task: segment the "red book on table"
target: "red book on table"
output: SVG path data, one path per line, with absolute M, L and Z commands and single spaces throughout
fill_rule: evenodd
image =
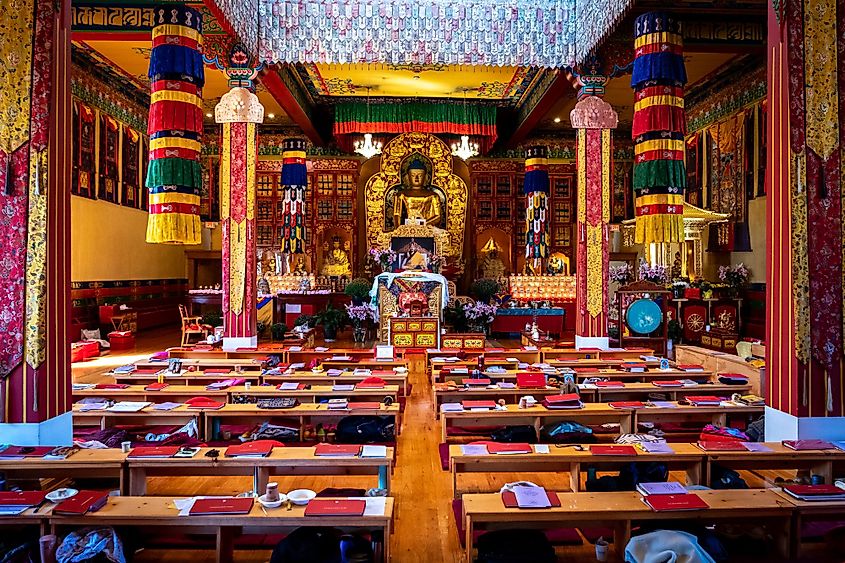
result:
M 663 381 L 652 381 L 652 385 L 659 387 L 682 387 L 684 383 L 679 380 L 665 380 Z
M 473 386 L 486 386 L 491 384 L 491 380 L 487 378 L 476 378 L 478 379 L 470 378 L 465 378 L 461 380 L 462 385 Z
M 361 445 L 334 444 L 325 443 L 320 443 L 315 446 L 315 456 L 357 456 L 361 450 Z
M 489 454 L 511 454 L 524 453 L 529 454 L 533 452 L 533 451 L 529 443 L 509 443 L 489 442 L 486 444 Z
M 348 402 L 346 407 L 350 410 L 362 409 L 367 410 L 379 410 L 381 407 L 381 403 L 373 401 L 374 402 Z
M 704 371 L 704 366 L 697 364 L 676 364 L 677 369 L 684 371 Z
M 576 393 L 570 393 L 568 394 L 550 395 L 545 398 L 545 400 L 552 404 L 559 403 L 563 403 L 580 402 L 580 396 Z
M 254 499 L 251 497 L 227 497 L 221 498 L 197 499 L 189 512 L 190 515 L 238 514 L 248 514 L 252 507 Z
M 0 458 L 16 457 L 35 458 L 43 457 L 51 452 L 55 448 L 51 446 L 8 446 L 8 447 L 0 451 Z
M 46 491 L 0 491 L 0 506 L 7 507 L 17 507 L 34 506 L 39 504 L 45 499 Z
M 146 386 L 145 387 L 145 391 L 159 391 L 164 389 L 165 388 L 170 387 L 168 383 L 161 382 L 161 383 L 155 382 L 157 383 L 152 383 Z
M 684 511 L 701 510 L 709 508 L 706 502 L 697 495 L 689 493 L 684 494 L 650 495 L 644 497 L 647 504 L 656 512 L 671 511 Z
M 516 377 L 516 383 L 518 388 L 525 389 L 544 388 L 546 385 L 546 378 L 544 373 L 518 373 Z
M 515 494 L 511 491 L 504 491 L 501 495 L 503 504 L 505 508 L 519 508 Z M 546 491 L 550 504 L 552 508 L 561 506 L 560 500 L 555 492 L 550 491 Z
M 635 409 L 644 408 L 644 403 L 640 401 L 617 401 L 608 403 L 611 408 L 618 409 Z
M 53 508 L 52 514 L 77 515 L 83 515 L 89 512 L 95 512 L 104 506 L 108 500 L 108 491 L 103 491 L 81 490 L 74 496 L 61 502 Z
M 830 442 L 817 439 L 805 439 L 803 440 L 785 440 L 782 442 L 784 446 L 797 451 L 810 450 L 821 450 L 832 449 L 835 447 Z
M 131 459 L 140 458 L 169 458 L 174 456 L 180 449 L 178 446 L 140 446 L 132 449 L 129 453 L 127 457 Z
M 246 456 L 253 457 L 260 456 L 265 457 L 271 454 L 274 445 L 273 441 L 267 440 L 257 440 L 227 447 L 225 454 L 226 457 L 237 457 Z
M 131 375 L 154 375 L 160 372 L 164 368 L 139 368 L 134 371 Z
M 356 388 L 361 389 L 381 389 L 385 387 L 385 381 L 379 377 L 368 377 L 356 385 Z
M 796 496 L 810 497 L 819 496 L 832 496 L 845 498 L 845 490 L 831 484 L 820 484 L 818 485 L 793 485 L 785 486 L 784 490 Z
M 594 455 L 607 455 L 630 456 L 637 456 L 637 451 L 635 447 L 631 445 L 590 445 L 590 453 Z
M 720 441 L 714 441 L 700 440 L 695 444 L 701 449 L 707 451 L 748 451 L 746 447 L 741 442 L 732 440 Z
M 595 383 L 597 388 L 624 388 L 625 384 L 620 381 L 600 381 Z
M 496 402 L 492 400 L 467 400 L 460 402 L 464 409 L 474 409 L 479 408 L 494 409 L 496 406 Z
M 95 389 L 102 390 L 115 390 L 126 389 L 130 387 L 129 384 L 117 383 L 99 383 L 101 384 L 96 384 Z
M 203 375 L 225 375 L 231 373 L 233 370 L 229 368 L 211 368 L 203 370 Z
M 326 499 L 315 498 L 309 502 L 305 510 L 305 516 L 362 516 L 366 506 L 366 501 L 358 499 L 342 499 L 324 498 Z

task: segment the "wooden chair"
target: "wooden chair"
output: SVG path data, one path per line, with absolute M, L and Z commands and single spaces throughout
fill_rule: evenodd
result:
M 207 339 L 210 331 L 213 330 L 210 326 L 202 324 L 201 317 L 188 315 L 187 309 L 183 304 L 178 304 L 181 321 L 181 332 L 182 330 L 181 346 L 185 346 L 190 343 L 191 336 L 194 335 L 200 337 L 200 340 Z

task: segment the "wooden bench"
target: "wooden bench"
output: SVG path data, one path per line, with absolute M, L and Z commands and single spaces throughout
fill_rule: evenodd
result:
M 117 479 L 120 483 L 120 489 L 122 493 L 128 492 L 128 481 L 124 472 L 124 465 L 126 454 L 115 448 L 107 449 L 90 449 L 77 451 L 65 459 L 49 460 L 41 458 L 9 459 L 0 459 L 0 474 L 4 474 L 8 480 L 23 479 L 27 480 L 45 478 L 69 479 L 76 477 Z M 1 520 L 6 521 L 4 516 Z
M 287 357 L 287 347 L 283 346 L 263 346 L 254 350 L 239 350 L 225 351 L 221 349 L 205 350 L 197 350 L 191 347 L 181 348 L 177 347 L 167 349 L 168 357 L 173 359 L 194 360 L 208 360 L 212 361 L 227 360 L 246 360 L 263 359 L 270 355 L 279 357 L 284 362 Z
M 225 449 L 219 449 L 220 455 L 215 460 L 205 455 L 213 448 L 202 448 L 193 458 L 126 458 L 126 465 L 128 470 L 129 494 L 135 496 L 145 496 L 147 491 L 147 478 L 154 476 L 175 476 L 182 477 L 205 476 L 253 476 L 254 491 L 264 491 L 271 475 L 377 475 L 378 487 L 390 491 L 391 470 L 394 459 L 394 448 L 387 448 L 387 456 L 383 458 L 316 456 L 313 447 L 276 447 L 268 457 L 259 458 L 237 457 L 225 457 Z
M 205 411 L 203 436 L 209 440 L 217 440 L 219 425 L 224 422 L 235 423 L 251 423 L 265 421 L 272 418 L 297 419 L 300 427 L 300 441 L 303 437 L 303 431 L 306 424 L 318 421 L 327 422 L 336 422 L 340 419 L 350 415 L 391 416 L 394 420 L 396 434 L 400 432 L 400 413 L 398 404 L 387 406 L 382 404 L 379 409 L 330 409 L 324 404 L 303 403 L 289 409 L 261 409 L 253 404 L 226 404 L 222 409 Z
M 358 400 L 374 400 L 379 401 L 388 396 L 396 400 L 399 392 L 398 385 L 387 385 L 380 389 L 355 389 L 351 391 L 335 391 L 331 385 L 312 385 L 310 389 L 280 390 L 273 386 L 254 385 L 248 389 L 243 385 L 221 390 L 207 390 L 205 386 L 187 385 L 170 386 L 158 391 L 147 391 L 144 385 L 135 385 L 122 389 L 81 389 L 73 391 L 73 398 L 98 397 L 121 400 L 151 401 L 155 402 L 170 401 L 183 401 L 193 397 L 202 396 L 229 403 L 236 396 L 244 396 L 264 398 L 271 397 L 294 397 L 303 402 L 315 403 L 320 398 L 353 397 Z
M 500 494 L 468 494 L 463 496 L 463 516 L 465 523 L 465 561 L 471 563 L 474 549 L 474 533 L 479 530 L 526 528 L 549 528 L 587 525 L 612 526 L 614 530 L 614 549 L 620 559 L 631 536 L 632 522 L 683 520 L 694 520 L 705 524 L 719 521 L 766 522 L 771 524 L 778 552 L 783 558 L 788 557 L 793 506 L 774 491 L 767 489 L 750 490 L 709 490 L 696 492 L 709 506 L 707 510 L 694 511 L 654 512 L 643 502 L 638 492 L 605 492 L 597 493 L 577 492 L 557 493 L 561 506 L 545 509 L 504 508 Z
M 205 386 L 218 381 L 234 378 L 242 378 L 254 385 L 260 384 L 262 380 L 262 376 L 260 371 L 246 371 L 239 373 L 234 372 L 226 374 L 207 374 L 202 371 L 196 371 L 194 372 L 187 372 L 180 374 L 164 374 L 160 375 L 152 374 L 110 374 L 117 383 L 124 383 L 132 385 L 145 385 L 157 382 L 160 380 L 174 386 L 184 385 L 187 386 Z
M 197 409 L 188 409 L 184 404 L 168 411 L 156 410 L 150 405 L 137 412 L 114 412 L 105 410 L 81 411 L 79 404 L 73 404 L 73 423 L 74 427 L 87 426 L 96 426 L 103 429 L 117 425 L 135 424 L 140 425 L 175 425 L 182 426 L 193 420 L 197 420 L 200 429 L 199 421 L 202 411 Z
M 285 382 L 296 382 L 310 384 L 325 385 L 348 384 L 355 384 L 374 376 L 369 375 L 355 375 L 350 371 L 337 375 L 328 376 L 326 372 L 320 373 L 316 373 L 309 371 L 296 371 L 289 374 L 281 375 L 263 375 L 261 381 L 275 385 Z M 375 376 L 381 378 L 387 385 L 398 385 L 401 389 L 402 396 L 408 396 L 408 373 L 400 374 L 396 373 L 380 375 Z
M 794 511 L 791 526 L 790 559 L 796 560 L 801 556 L 802 538 L 802 529 L 804 521 L 842 521 L 845 517 L 845 501 L 803 501 L 795 498 L 780 489 L 771 489 L 794 507 Z
M 804 450 L 798 451 L 785 447 L 779 442 L 770 442 L 765 444 L 772 452 L 725 451 L 717 452 L 708 452 L 708 466 L 717 465 L 736 470 L 808 470 L 811 474 L 824 476 L 825 483 L 832 484 L 834 479 L 834 464 L 845 463 L 845 452 L 838 450 Z M 711 485 L 712 471 L 708 468 L 705 484 Z
M 230 395 L 229 390 L 209 390 L 203 385 L 171 385 L 163 389 L 155 391 L 146 391 L 146 385 L 140 384 L 130 384 L 129 388 L 119 389 L 74 389 L 71 394 L 75 401 L 83 398 L 96 397 L 106 399 L 159 402 L 168 401 L 180 402 L 198 396 L 204 396 L 220 401 L 227 402 Z
M 110 497 L 107 504 L 98 511 L 81 516 L 70 516 L 50 515 L 49 523 L 53 533 L 68 527 L 96 526 L 134 527 L 146 531 L 152 528 L 169 528 L 189 533 L 212 534 L 216 537 L 216 560 L 221 563 L 233 561 L 234 539 L 243 533 L 277 533 L 303 526 L 322 526 L 335 527 L 345 530 L 360 530 L 379 533 L 383 539 L 383 561 L 390 561 L 389 545 L 394 509 L 394 499 L 387 497 L 383 513 L 358 517 L 309 517 L 304 515 L 305 507 L 295 505 L 289 511 L 284 508 L 262 510 L 261 504 L 255 502 L 250 513 L 243 515 L 199 515 L 179 516 L 172 497 L 129 497 Z
M 704 477 L 706 464 L 706 452 L 691 444 L 670 444 L 675 453 L 664 454 L 641 452 L 631 456 L 621 456 L 593 455 L 587 445 L 580 451 L 569 445 L 549 445 L 549 454 L 510 454 L 464 455 L 460 445 L 449 445 L 449 453 L 453 496 L 458 499 L 461 494 L 458 484 L 458 475 L 467 473 L 565 472 L 569 474 L 569 486 L 571 491 L 576 492 L 581 491 L 581 477 L 587 466 L 595 467 L 600 471 L 618 470 L 621 466 L 633 462 L 659 462 L 667 464 L 670 470 L 681 470 L 686 472 L 687 485 L 700 485 Z

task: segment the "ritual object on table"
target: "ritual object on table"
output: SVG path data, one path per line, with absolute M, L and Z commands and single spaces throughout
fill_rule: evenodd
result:
M 684 241 L 683 214 L 686 182 L 685 157 L 685 119 L 683 89 L 687 79 L 684 63 L 680 25 L 676 17 L 665 13 L 651 12 L 639 15 L 635 21 L 635 49 L 631 85 L 636 92 L 632 128 L 635 157 L 633 184 L 635 195 L 635 241 L 642 244 L 680 242 Z
M 158 7 L 154 13 L 153 40 L 148 74 L 151 84 L 151 102 L 149 115 L 150 155 L 146 183 L 149 190 L 149 213 L 146 239 L 147 243 L 180 244 L 197 244 L 201 243 L 200 202 L 200 191 L 202 184 L 202 172 L 199 160 L 203 130 L 203 113 L 201 91 L 204 84 L 204 66 L 202 58 L 202 16 L 199 11 L 185 6 Z

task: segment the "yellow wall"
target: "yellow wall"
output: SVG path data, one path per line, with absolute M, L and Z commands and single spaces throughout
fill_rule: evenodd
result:
M 124 207 L 110 203 L 71 196 L 71 280 L 77 281 L 122 280 L 187 278 L 185 250 L 193 247 L 147 244 L 145 240 L 147 212 Z

